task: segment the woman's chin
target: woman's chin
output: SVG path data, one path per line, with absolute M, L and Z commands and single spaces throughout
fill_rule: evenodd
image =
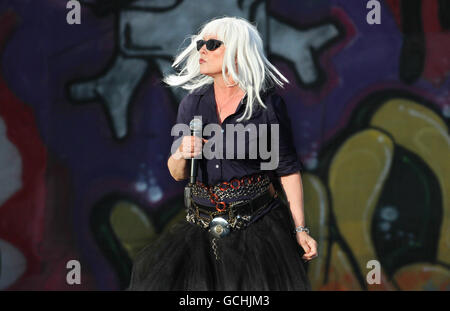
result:
M 200 74 L 211 76 L 211 73 L 207 71 L 203 70 L 200 70 Z

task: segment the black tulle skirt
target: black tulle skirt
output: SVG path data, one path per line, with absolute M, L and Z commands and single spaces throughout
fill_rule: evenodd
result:
M 208 232 L 200 227 L 184 220 L 177 223 L 164 233 L 154 242 L 143 248 L 138 254 L 134 260 L 130 284 L 127 290 L 280 290 L 312 290 L 306 273 L 305 264 L 301 257 L 304 253 L 303 249 L 299 246 L 292 231 L 294 227 L 289 208 L 276 198 L 270 211 L 244 229 L 234 231 L 217 241 L 217 253 L 220 259 L 217 260 L 211 245 L 212 238 Z

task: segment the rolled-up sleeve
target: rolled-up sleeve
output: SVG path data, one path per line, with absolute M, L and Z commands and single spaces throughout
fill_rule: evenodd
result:
M 185 124 L 189 126 L 189 124 L 192 118 L 192 114 L 190 110 L 190 106 L 192 106 L 188 104 L 192 101 L 192 96 L 188 95 L 182 99 L 182 100 L 179 105 L 175 124 L 181 124 L 179 123 Z M 168 160 L 172 154 L 171 150 L 175 143 L 177 149 L 181 143 L 181 140 L 177 142 L 175 141 L 184 135 L 180 132 L 173 136 L 172 135 L 173 139 L 172 143 L 168 152 L 167 159 Z
M 282 97 L 275 93 L 268 97 L 269 102 L 269 119 L 271 124 L 279 124 L 279 161 L 278 166 L 274 171 L 276 176 L 280 177 L 283 176 L 298 172 L 303 172 L 303 165 L 298 156 L 293 141 L 293 136 L 291 124 L 286 105 Z

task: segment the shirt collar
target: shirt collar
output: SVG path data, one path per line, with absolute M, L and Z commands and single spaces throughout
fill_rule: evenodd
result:
M 203 85 L 203 86 L 195 90 L 194 90 L 192 94 L 200 96 L 206 95 L 211 101 L 215 102 L 214 91 L 214 83 L 210 83 L 210 84 Z M 238 114 L 245 104 L 247 99 L 247 93 L 240 102 L 236 110 L 236 114 Z M 261 99 L 264 101 L 266 96 L 275 90 L 273 89 L 275 88 L 269 88 L 265 93 L 261 92 L 260 95 Z
M 213 83 L 212 83 L 201 86 L 193 91 L 192 92 L 193 95 L 196 95 L 201 96 L 208 92 L 213 86 Z
M 215 98 L 214 85 L 212 82 L 204 91 L 204 94 L 208 97 L 210 101 L 215 103 L 216 102 Z M 239 103 L 236 110 L 235 114 L 239 114 L 244 105 L 244 103 L 246 103 L 247 98 L 247 94 L 245 94 L 245 95 L 243 98 Z M 216 107 L 213 106 L 214 112 L 216 112 Z

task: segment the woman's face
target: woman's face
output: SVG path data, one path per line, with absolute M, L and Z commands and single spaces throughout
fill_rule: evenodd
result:
M 213 51 L 209 51 L 206 47 L 205 43 L 199 51 L 200 55 L 199 63 L 200 61 L 200 73 L 206 75 L 213 76 L 222 75 L 222 67 L 225 48 L 224 44 L 221 44 L 220 47 Z M 210 39 L 217 39 L 217 36 L 213 35 L 205 35 L 202 39 L 206 41 Z

